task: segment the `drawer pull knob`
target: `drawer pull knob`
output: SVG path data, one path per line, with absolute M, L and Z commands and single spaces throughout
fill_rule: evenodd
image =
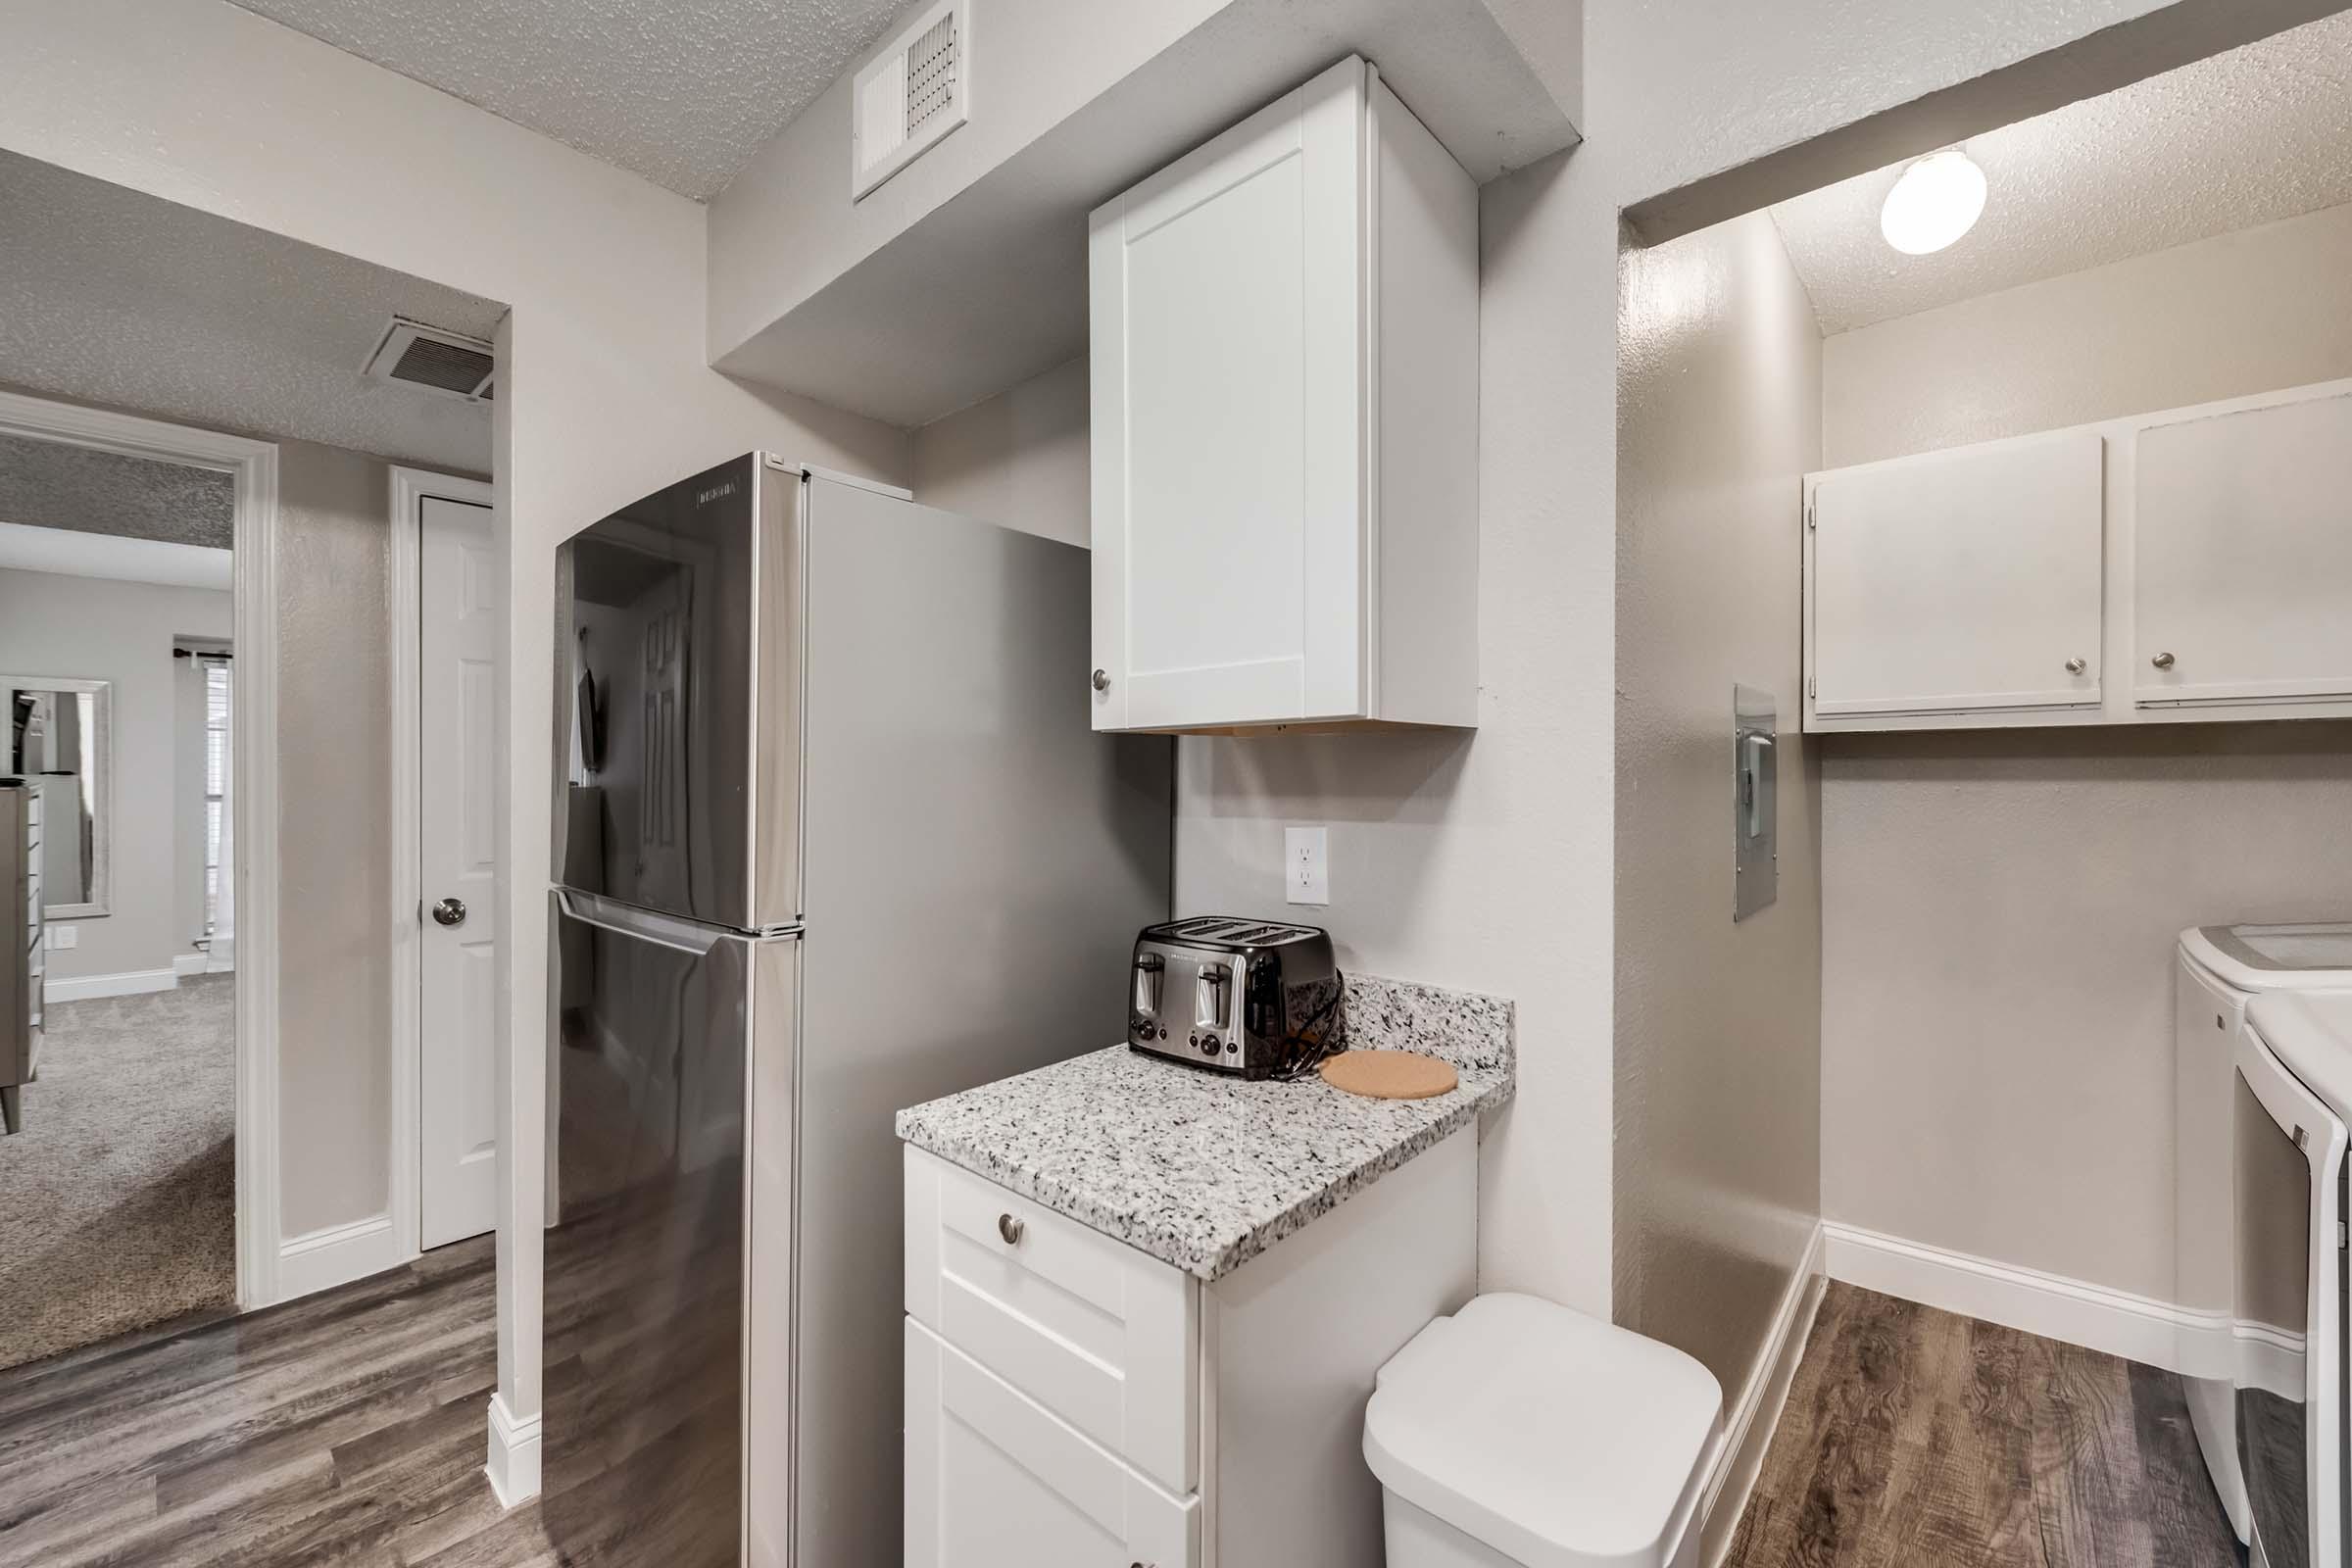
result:
M 1019 1245 L 1025 1230 L 1024 1222 L 1009 1213 L 1002 1213 L 999 1218 L 997 1227 L 1002 1238 L 1008 1245 Z

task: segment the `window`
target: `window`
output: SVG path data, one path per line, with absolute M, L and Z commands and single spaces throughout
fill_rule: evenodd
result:
M 230 764 L 231 681 L 229 663 L 218 658 L 202 660 L 206 704 L 204 934 L 208 943 L 219 933 L 221 910 L 221 884 L 226 803 Z

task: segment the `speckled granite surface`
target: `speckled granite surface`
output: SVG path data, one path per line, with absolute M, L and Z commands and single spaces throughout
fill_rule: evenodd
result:
M 1411 1102 L 1375 1101 L 1344 1094 L 1311 1075 L 1293 1083 L 1242 1082 L 1114 1047 L 898 1112 L 900 1138 L 1202 1278 L 1217 1280 L 1503 1102 L 1515 1091 L 1514 1009 L 1505 1000 L 1350 974 L 1344 1006 L 1348 1045 L 1422 1051 L 1453 1062 L 1461 1084 L 1446 1096 Z

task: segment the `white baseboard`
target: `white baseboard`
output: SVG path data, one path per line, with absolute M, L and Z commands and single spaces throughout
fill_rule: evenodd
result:
M 44 981 L 44 1001 L 51 1004 L 169 991 L 177 988 L 178 976 L 174 968 L 166 968 L 71 977 L 49 976 Z
M 1708 1459 L 1700 1496 L 1700 1563 L 1717 1568 L 1723 1561 L 1749 1499 L 1802 1356 L 1825 1286 L 1823 1227 L 1817 1223 L 1774 1316 L 1767 1340 L 1744 1389 L 1731 1408 L 1722 1435 Z
M 2209 1317 L 2165 1301 L 2045 1272 L 1905 1240 L 1833 1221 L 1824 1225 L 1829 1277 L 1893 1297 L 2134 1360 L 2168 1371 L 2180 1371 L 2184 1333 L 2192 1338 L 2209 1327 Z
M 403 1246 L 387 1213 L 309 1233 L 283 1242 L 278 1252 L 276 1301 L 283 1301 L 363 1279 L 410 1261 L 416 1254 L 414 1248 Z
M 494 1394 L 489 1402 L 488 1431 L 488 1458 L 484 1469 L 502 1507 L 511 1508 L 538 1494 L 541 1488 L 541 1418 L 536 1415 L 518 1421 L 510 1414 L 502 1394 Z
M 177 978 L 186 978 L 203 975 L 207 972 L 208 957 L 203 952 L 175 955 L 172 967 Z

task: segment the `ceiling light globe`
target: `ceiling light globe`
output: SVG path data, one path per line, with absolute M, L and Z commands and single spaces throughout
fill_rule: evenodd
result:
M 1948 247 L 1974 227 L 1985 205 L 1987 186 L 1984 171 L 1958 149 L 1947 149 L 1917 160 L 1905 169 L 1886 198 L 1881 215 L 1882 233 L 1891 248 L 1908 255 L 1926 255 Z

